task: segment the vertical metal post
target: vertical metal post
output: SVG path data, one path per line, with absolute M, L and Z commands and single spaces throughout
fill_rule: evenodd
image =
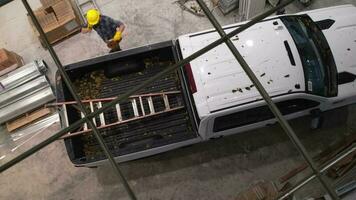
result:
M 227 39 L 225 42 L 228 47 L 245 72 L 252 82 L 256 87 L 259 92 L 268 105 L 270 109 L 277 119 L 279 123 L 283 129 L 297 148 L 307 162 L 310 167 L 321 183 L 330 195 L 334 200 L 338 200 L 339 198 L 335 191 L 330 185 L 317 168 L 316 165 L 299 139 L 287 121 L 283 116 L 263 86 L 249 66 L 230 39 Z M 225 37 L 226 34 L 222 27 L 210 11 L 206 5 L 202 0 L 196 0 L 210 21 L 221 37 Z M 294 1 L 295 0 L 290 0 L 289 3 Z
M 28 0 L 22 0 L 22 1 L 36 28 L 40 35 L 44 40 L 45 44 L 55 63 L 58 69 L 58 70 L 62 77 L 70 92 L 74 98 L 78 105 L 81 112 L 84 113 L 84 117 L 88 124 L 92 130 L 95 136 L 105 155 L 106 155 L 115 171 L 119 177 L 126 190 L 128 194 L 131 199 L 136 200 L 136 197 L 129 185 L 126 179 L 122 173 L 117 163 L 115 162 L 114 157 L 107 147 L 103 138 L 96 127 L 92 120 L 90 120 L 87 116 L 89 113 L 82 103 L 80 98 L 77 94 L 70 79 L 64 69 L 56 53 L 50 43 L 47 37 L 27 1 Z M 92 119 L 95 120 L 95 118 Z

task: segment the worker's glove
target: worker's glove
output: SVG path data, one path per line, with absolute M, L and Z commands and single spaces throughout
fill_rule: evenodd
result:
M 113 39 L 113 41 L 119 42 L 122 38 L 122 34 L 121 31 L 117 31 L 114 36 Z

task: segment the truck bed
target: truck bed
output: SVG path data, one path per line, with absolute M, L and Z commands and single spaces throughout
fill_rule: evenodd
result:
M 96 58 L 67 66 L 66 69 L 76 88 L 81 99 L 93 99 L 113 97 L 121 95 L 133 86 L 135 86 L 177 61 L 174 47 L 172 42 L 165 42 L 147 47 L 143 47 Z M 178 109 L 180 110 L 165 113 L 99 130 L 108 146 L 114 156 L 120 156 L 138 152 L 191 139 L 197 137 L 196 133 L 193 129 L 191 121 L 189 116 L 188 109 Z M 74 164 L 82 164 L 94 162 L 106 159 L 100 147 L 92 133 L 79 135 L 65 140 L 66 149 L 71 160 Z M 179 72 L 173 72 L 141 90 L 136 94 L 142 94 L 173 91 L 182 91 L 182 86 Z M 144 63 L 145 68 L 138 72 L 107 78 L 105 70 L 109 67 L 119 67 L 127 63 L 138 62 Z M 57 83 L 57 96 L 58 102 L 67 101 L 72 101 L 73 99 L 65 85 L 59 80 Z M 183 91 L 179 96 L 170 99 L 171 105 L 187 107 Z M 108 123 L 118 121 L 115 108 L 104 112 L 105 119 Z M 133 116 L 133 111 L 129 105 L 129 101 L 121 104 L 123 118 Z M 69 125 L 80 119 L 80 115 L 79 111 L 73 108 L 69 108 Z M 164 102 L 156 101 L 156 111 L 164 110 Z M 95 121 L 100 122 L 99 117 Z

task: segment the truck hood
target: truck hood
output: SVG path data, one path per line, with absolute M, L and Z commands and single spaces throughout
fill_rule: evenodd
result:
M 272 19 L 259 23 L 238 35 L 238 37 L 233 37 L 232 41 L 247 62 L 267 91 L 272 96 L 284 94 L 292 92 L 305 91 L 304 76 L 302 66 L 297 49 L 288 31 L 280 19 Z M 257 90 L 234 57 L 226 45 L 222 44 L 191 62 L 191 67 L 197 90 L 193 95 L 199 117 L 202 118 L 208 114 L 249 102 L 255 101 L 262 98 Z M 178 37 L 183 59 L 219 38 L 219 34 L 212 30 Z M 284 43 L 286 41 L 289 43 L 296 65 L 293 67 Z M 235 29 L 240 24 L 237 24 L 224 28 L 227 33 Z
M 342 5 L 344 6 L 339 6 L 327 8 L 316 10 L 310 12 L 306 12 L 313 20 L 319 24 L 324 22 L 329 24 L 323 27 L 323 32 L 328 42 L 333 53 L 337 68 L 339 73 L 344 72 L 348 72 L 356 75 L 356 7 L 352 5 Z

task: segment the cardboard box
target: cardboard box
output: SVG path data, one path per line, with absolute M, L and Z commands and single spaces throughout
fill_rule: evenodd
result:
M 65 1 L 62 1 L 52 6 L 53 10 L 57 17 L 58 23 L 60 24 L 64 23 L 68 20 L 73 18 L 74 17 L 74 12 L 69 2 Z
M 13 56 L 8 50 L 4 49 L 0 49 L 0 69 L 5 68 L 12 65 L 14 61 Z
M 57 3 L 64 1 L 62 0 L 40 0 L 41 3 L 44 9 L 46 9 L 56 4 Z
M 21 56 L 20 56 L 13 52 L 9 51 L 5 49 L 0 49 L 0 76 L 1 76 L 10 72 L 14 70 L 19 67 L 20 67 L 24 64 L 22 59 Z
M 47 13 L 44 9 L 40 9 L 36 11 L 35 10 L 35 14 L 45 33 L 54 29 L 59 26 L 59 24 L 55 15 L 55 13 Z
M 70 35 L 79 31 L 81 27 L 78 17 L 76 16 L 72 7 L 70 3 L 66 0 L 60 0 L 62 1 L 50 2 L 55 3 L 47 8 L 43 7 L 35 11 L 35 14 L 37 18 L 48 38 L 50 43 L 53 44 L 65 38 Z M 34 29 L 35 29 L 32 22 L 31 23 Z M 41 40 L 42 42 L 42 38 L 38 38 Z
M 0 70 L 4 70 L 3 69 L 11 66 L 18 63 L 17 59 L 18 61 L 17 57 L 19 57 L 16 53 L 9 51 L 5 49 L 0 49 Z

